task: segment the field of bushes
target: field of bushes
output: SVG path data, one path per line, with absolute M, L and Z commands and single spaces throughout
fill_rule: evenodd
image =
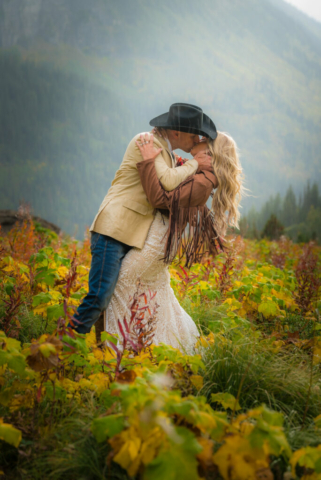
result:
M 90 241 L 79 242 L 58 236 L 26 220 L 0 239 L 0 477 L 11 480 L 78 479 L 196 480 L 201 479 L 250 480 L 292 479 L 321 480 L 321 248 L 314 244 L 294 244 L 283 236 L 278 242 L 245 240 L 240 237 L 231 237 L 226 251 L 215 258 L 207 258 L 187 271 L 182 264 L 170 266 L 172 286 L 179 301 L 198 325 L 200 336 L 195 343 L 195 354 L 189 355 L 166 345 L 152 345 L 153 327 L 158 313 L 149 309 L 149 301 L 156 292 L 145 291 L 141 284 L 134 298 L 129 299 L 130 315 L 122 325 L 121 339 L 104 332 L 98 342 L 94 330 L 88 335 L 79 335 L 67 326 L 87 289 L 90 263 Z

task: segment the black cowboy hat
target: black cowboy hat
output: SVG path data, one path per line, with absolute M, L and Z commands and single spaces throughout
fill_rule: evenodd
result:
M 149 122 L 151 126 L 162 128 L 166 128 L 182 132 L 199 134 L 212 139 L 213 141 L 217 136 L 217 130 L 212 120 L 205 114 L 201 108 L 190 104 L 180 103 L 175 103 L 170 106 L 169 112 L 163 114 L 154 118 Z

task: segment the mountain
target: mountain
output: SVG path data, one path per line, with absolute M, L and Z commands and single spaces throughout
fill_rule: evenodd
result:
M 70 233 L 82 234 L 85 225 L 90 224 L 121 160 L 127 144 L 135 133 L 149 129 L 148 119 L 166 111 L 172 102 L 181 101 L 197 104 L 214 120 L 219 130 L 227 131 L 235 138 L 239 146 L 248 188 L 252 196 L 243 201 L 245 207 L 264 202 L 272 194 L 285 192 L 291 183 L 298 192 L 309 178 L 320 183 L 321 63 L 321 25 L 280 0 L 201 0 L 196 4 L 190 0 L 148 0 L 93 0 L 89 2 L 82 0 L 0 0 L 0 66 L 3 73 L 0 77 L 0 160 L 1 164 L 0 193 L 0 208 L 16 208 L 20 198 L 31 202 L 35 213 L 55 223 Z

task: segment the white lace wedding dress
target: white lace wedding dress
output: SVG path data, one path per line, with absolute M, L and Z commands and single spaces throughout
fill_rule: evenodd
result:
M 164 343 L 179 349 L 186 353 L 193 353 L 193 348 L 199 333 L 193 320 L 180 305 L 170 285 L 170 275 L 167 267 L 162 260 L 164 253 L 164 237 L 168 227 L 168 218 L 157 212 L 149 230 L 143 249 L 132 248 L 124 258 L 116 286 L 110 302 L 106 311 L 106 330 L 110 333 L 116 333 L 121 338 L 117 321 L 125 317 L 128 323 L 131 314 L 130 309 L 131 300 L 137 290 L 137 283 L 140 282 L 142 292 L 156 292 L 154 299 L 148 302 L 150 309 L 156 306 L 155 332 L 153 343 L 157 345 Z M 144 306 L 144 297 L 142 297 L 140 306 Z

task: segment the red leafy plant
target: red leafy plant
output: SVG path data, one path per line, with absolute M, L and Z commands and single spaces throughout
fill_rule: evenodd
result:
M 122 322 L 118 318 L 118 325 L 121 338 L 118 346 L 112 341 L 108 340 L 108 345 L 116 354 L 117 363 L 115 373 L 116 380 L 119 376 L 121 371 L 121 362 L 125 349 L 134 353 L 134 355 L 139 355 L 143 350 L 147 350 L 151 347 L 155 333 L 156 327 L 158 305 L 155 298 L 157 292 L 152 292 L 149 288 L 146 293 L 138 280 L 136 291 L 129 301 L 130 318 L 128 322 L 125 315 Z M 112 334 L 108 334 L 115 338 Z
M 191 272 L 187 272 L 186 269 L 181 266 L 180 267 L 183 273 L 176 272 L 180 280 L 180 284 L 178 284 L 178 290 L 179 294 L 182 299 L 185 298 L 188 293 L 198 282 L 193 280 L 198 278 L 198 274 L 192 274 Z
M 40 249 L 44 247 L 47 241 L 46 236 L 37 232 L 31 216 L 30 207 L 28 204 L 20 204 L 17 215 L 17 221 L 6 237 L 7 251 L 12 257 L 23 261 L 27 261 L 32 253 L 36 253 Z
M 223 297 L 227 292 L 232 286 L 232 277 L 234 274 L 236 269 L 238 269 L 242 266 L 238 264 L 238 253 L 242 250 L 243 246 L 243 242 L 240 236 L 240 240 L 236 239 L 230 240 L 230 246 L 226 248 L 224 255 L 225 257 L 225 261 L 222 265 L 217 280 L 217 287 Z M 237 240 L 235 244 L 235 240 Z
M 208 282 L 210 278 L 211 273 L 215 270 L 216 266 L 216 263 L 210 258 L 205 259 L 207 260 L 203 260 L 201 270 L 201 279 Z
M 23 292 L 24 284 L 16 285 L 12 285 L 8 284 L 6 290 L 7 290 L 8 298 L 3 299 L 4 308 L 1 315 L 0 320 L 0 331 L 1 329 L 5 332 L 6 336 L 14 337 L 18 337 L 18 331 L 20 327 L 20 323 L 18 319 L 20 308 L 24 301 L 23 296 Z
M 319 291 L 321 286 L 320 267 L 318 264 L 318 256 L 314 251 L 314 243 L 311 242 L 305 246 L 295 269 L 295 275 L 297 282 L 297 289 L 294 291 L 293 296 L 297 305 L 301 311 L 302 315 L 305 315 L 313 308 L 314 304 L 319 298 Z
M 276 247 L 274 247 L 271 251 L 271 261 L 274 266 L 283 270 L 285 266 L 286 260 L 290 253 L 290 249 L 292 245 L 292 241 L 285 236 L 283 234 L 278 241 L 276 243 Z

